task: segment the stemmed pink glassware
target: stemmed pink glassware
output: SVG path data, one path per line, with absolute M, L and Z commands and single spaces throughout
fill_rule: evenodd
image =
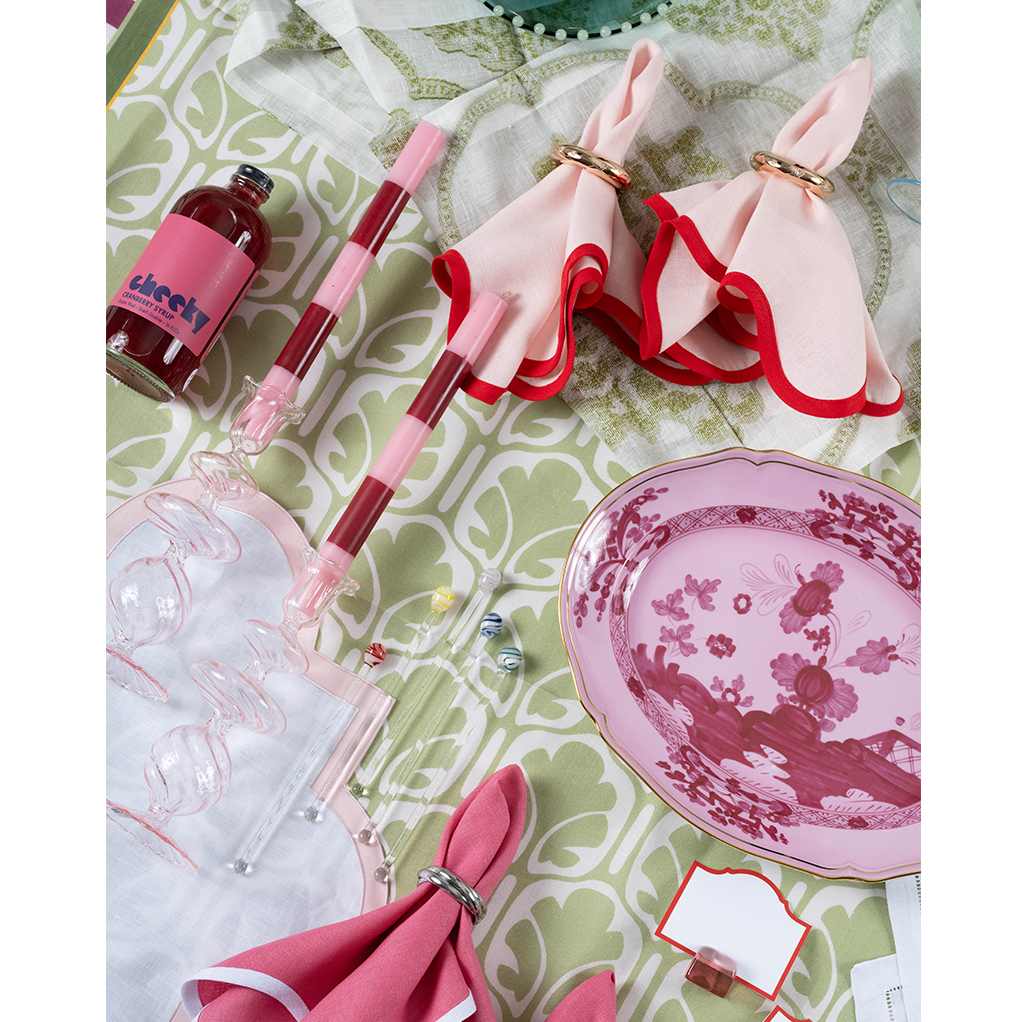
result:
M 181 725 L 170 730 L 154 743 L 143 770 L 150 798 L 148 808 L 138 811 L 107 800 L 107 816 L 155 853 L 197 875 L 200 869 L 167 830 L 172 817 L 190 815 L 205 810 L 220 800 L 231 780 L 231 762 L 226 735 L 234 726 L 268 736 L 280 735 L 286 728 L 286 716 L 262 684 L 269 672 L 300 673 L 307 668 L 307 658 L 285 629 L 250 619 L 243 627 L 243 635 L 256 655 L 244 672 L 207 659 L 195 663 L 189 675 L 213 710 L 206 723 Z
M 119 571 L 108 586 L 107 618 L 111 636 L 106 645 L 106 678 L 138 694 L 164 702 L 168 697 L 166 689 L 135 660 L 135 652 L 141 647 L 167 641 L 182 629 L 192 609 L 192 588 L 185 571 L 185 561 L 192 555 L 213 562 L 234 563 L 242 552 L 233 530 L 215 513 L 222 502 L 248 500 L 257 492 L 255 481 L 238 459 L 212 452 L 198 452 L 189 458 L 193 474 L 203 485 L 203 492 L 197 502 L 169 492 L 150 493 L 144 501 L 152 523 L 170 542 L 163 555 L 138 558 Z
M 151 851 L 197 875 L 200 868 L 167 831 L 171 818 L 198 813 L 217 803 L 228 788 L 231 776 L 231 761 L 226 739 L 232 726 L 271 736 L 284 732 L 287 717 L 263 685 L 270 672 L 302 674 L 309 665 L 298 638 L 299 629 L 318 622 L 323 613 L 342 593 L 353 594 L 359 586 L 331 564 L 326 574 L 320 570 L 319 555 L 311 549 L 307 553 L 307 564 L 284 600 L 282 622 L 278 625 L 250 619 L 243 627 L 243 635 L 255 655 L 244 671 L 208 659 L 195 662 L 189 675 L 214 711 L 204 724 L 186 724 L 173 728 L 154 743 L 143 770 L 151 801 L 145 810 L 134 810 L 107 800 L 107 815 Z

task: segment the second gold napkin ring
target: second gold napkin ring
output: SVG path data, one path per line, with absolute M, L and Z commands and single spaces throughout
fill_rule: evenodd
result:
M 629 173 L 620 165 L 578 145 L 562 144 L 554 146 L 550 153 L 551 159 L 557 162 L 575 166 L 599 177 L 619 190 L 630 187 L 631 181 Z
M 441 866 L 432 865 L 418 872 L 418 883 L 430 882 L 457 900 L 468 909 L 475 923 L 484 917 L 486 910 L 486 903 L 477 891 L 463 881 L 452 872 Z
M 831 197 L 835 189 L 831 180 L 813 170 L 779 155 L 766 151 L 756 151 L 750 157 L 749 162 L 752 169 L 756 171 L 764 171 L 785 177 L 814 194 L 825 199 Z

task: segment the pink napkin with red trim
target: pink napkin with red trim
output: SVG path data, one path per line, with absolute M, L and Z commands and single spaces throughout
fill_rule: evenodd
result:
M 287 937 L 242 953 L 190 978 L 182 987 L 182 1004 L 193 1021 L 202 1010 L 202 1022 L 291 1022 L 302 1017 L 312 1022 L 352 1018 L 365 1022 L 458 1022 L 465 1019 L 493 1022 L 495 1016 L 471 935 L 472 916 L 460 902 L 431 883 L 422 883 L 407 896 L 361 916 Z M 460 804 L 444 829 L 434 864 L 445 867 L 487 899 L 512 862 L 522 836 L 528 795 L 521 768 L 512 764 L 488 777 Z
M 750 169 L 730 180 L 702 183 L 646 199 L 662 222 L 651 250 L 642 281 L 643 320 L 638 337 L 637 359 L 660 375 L 655 358 L 670 359 L 682 371 L 729 382 L 748 381 L 763 375 L 778 396 L 797 411 L 821 417 L 840 417 L 859 412 L 880 417 L 898 412 L 903 402 L 902 388 L 887 366 L 864 303 L 854 257 L 842 225 L 825 200 L 784 177 Z M 855 59 L 791 117 L 768 149 L 777 154 L 826 176 L 846 158 L 856 141 L 871 96 L 873 73 L 868 59 Z
M 433 275 L 440 288 L 452 299 L 447 336 L 454 336 L 474 297 L 482 290 L 489 290 L 506 299 L 509 308 L 463 388 L 470 394 L 492 404 L 507 390 L 521 397 L 540 400 L 560 391 L 572 370 L 574 358 L 572 310 L 611 316 L 638 331 L 641 317 L 640 286 L 646 257 L 624 223 L 614 185 L 573 165 L 557 164 L 542 180 L 433 262 Z M 633 45 L 618 83 L 589 116 L 580 138 L 567 140 L 621 165 L 649 109 L 662 76 L 664 57 L 658 44 L 646 37 Z

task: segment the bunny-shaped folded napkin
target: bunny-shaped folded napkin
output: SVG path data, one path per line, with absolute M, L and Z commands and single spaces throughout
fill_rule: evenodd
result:
M 662 221 L 650 253 L 642 283 L 643 320 L 638 335 L 638 360 L 659 372 L 649 361 L 660 355 L 701 376 L 733 382 L 764 376 L 778 396 L 797 411 L 824 417 L 841 417 L 857 412 L 879 416 L 893 414 L 902 406 L 902 389 L 887 366 L 865 306 L 850 243 L 826 199 L 802 186 L 792 175 L 749 169 L 731 180 L 697 184 L 645 200 Z M 870 96 L 873 76 L 869 60 L 856 59 L 792 116 L 772 144 L 772 153 L 824 177 L 845 159 L 857 138 Z
M 448 334 L 453 336 L 476 294 L 483 289 L 500 295 L 508 301 L 507 312 L 463 389 L 491 404 L 507 390 L 519 396 L 541 400 L 559 391 L 572 371 L 574 356 L 572 309 L 595 309 L 640 327 L 640 285 L 646 257 L 624 223 L 614 184 L 576 166 L 559 163 L 538 183 L 433 262 L 433 274 L 440 288 L 452 298 Z M 632 47 L 618 84 L 593 110 L 577 144 L 620 165 L 650 107 L 663 70 L 663 53 L 655 41 L 644 37 Z

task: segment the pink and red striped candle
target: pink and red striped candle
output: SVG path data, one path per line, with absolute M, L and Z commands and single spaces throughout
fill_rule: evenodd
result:
M 380 454 L 376 459 L 328 537 L 294 585 L 286 601 L 298 618 L 305 621 L 317 621 L 329 601 L 336 597 L 339 585 L 347 579 L 346 572 L 396 491 L 433 429 L 500 321 L 507 307 L 507 303 L 492 292 L 480 292 Z
M 291 399 L 366 273 L 382 245 L 445 139 L 444 131 L 429 122 L 420 121 L 340 253 L 265 379 L 262 386 L 275 387 Z
M 482 292 L 471 307 L 465 319 L 441 355 L 405 414 L 345 510 L 320 552 L 334 563 L 348 567 L 403 479 L 507 308 L 504 300 L 489 292 Z

